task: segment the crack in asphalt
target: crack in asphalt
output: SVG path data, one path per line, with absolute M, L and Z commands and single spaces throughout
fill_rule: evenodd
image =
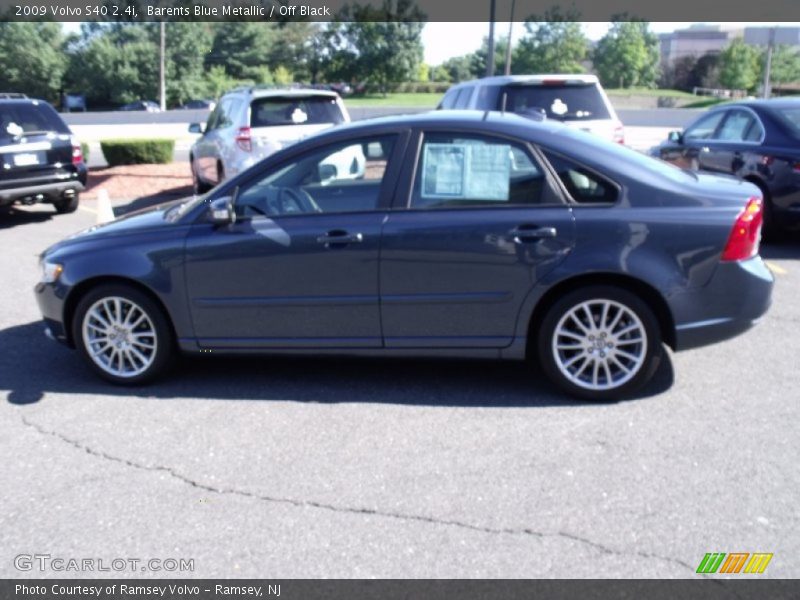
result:
M 443 526 L 450 526 L 477 532 L 498 535 L 524 535 L 542 539 L 550 537 L 560 538 L 576 542 L 592 548 L 604 555 L 629 556 L 636 556 L 649 559 L 655 559 L 674 564 L 695 573 L 695 568 L 685 562 L 671 557 L 639 551 L 620 551 L 591 540 L 565 531 L 549 532 L 538 531 L 528 528 L 496 528 L 477 525 L 462 521 L 411 514 L 385 511 L 374 509 L 342 506 L 314 501 L 307 501 L 269 496 L 232 488 L 216 487 L 194 480 L 176 471 L 172 467 L 146 465 L 96 450 L 80 442 L 53 430 L 49 430 L 21 416 L 22 423 L 42 435 L 50 436 L 91 456 L 143 471 L 163 473 L 194 488 L 219 495 L 230 495 L 301 508 L 309 507 L 344 514 L 368 515 L 405 521 L 411 521 Z M 723 582 L 712 578 L 708 579 L 726 587 Z M 728 590 L 738 598 L 734 590 Z

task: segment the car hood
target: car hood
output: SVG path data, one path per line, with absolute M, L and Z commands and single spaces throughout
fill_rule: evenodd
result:
M 170 218 L 174 212 L 170 210 L 192 199 L 192 196 L 156 205 L 128 213 L 110 222 L 95 225 L 89 228 L 76 233 L 48 248 L 43 254 L 48 254 L 60 249 L 73 245 L 82 243 L 92 239 L 110 237 L 174 227 L 178 225 L 178 220 Z

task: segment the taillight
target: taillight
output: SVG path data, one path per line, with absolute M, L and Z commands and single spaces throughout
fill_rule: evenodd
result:
M 763 200 L 759 197 L 751 197 L 744 209 L 737 217 L 720 260 L 727 261 L 736 261 L 749 259 L 758 253 L 761 226 L 763 221 Z
M 613 141 L 616 143 L 623 144 L 625 143 L 624 128 L 622 124 L 618 123 L 615 127 L 613 137 Z
M 250 127 L 241 127 L 238 131 L 235 140 L 238 147 L 244 151 L 249 152 L 252 150 L 252 144 L 251 131 Z
M 73 139 L 72 144 L 72 164 L 77 165 L 83 162 L 84 160 L 80 143 Z
M 793 172 L 798 173 L 800 173 L 800 162 L 795 162 L 792 166 Z

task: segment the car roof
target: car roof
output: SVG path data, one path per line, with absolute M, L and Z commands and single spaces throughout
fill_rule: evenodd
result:
M 458 85 L 472 84 L 489 85 L 519 85 L 529 83 L 540 83 L 546 81 L 570 82 L 579 83 L 596 83 L 599 81 L 596 75 L 586 74 L 532 74 L 530 75 L 508 75 L 488 77 L 464 82 Z
M 443 127 L 476 131 L 512 136 L 517 138 L 533 140 L 556 134 L 567 128 L 557 121 L 534 120 L 509 112 L 470 110 L 436 110 L 430 112 L 372 118 L 340 125 L 315 135 L 314 139 L 345 137 L 362 130 L 366 133 L 383 129 L 439 128 Z
M 718 108 L 723 108 L 733 106 L 743 106 L 763 108 L 795 108 L 800 107 L 800 97 L 789 97 L 785 98 L 757 99 L 744 100 L 725 104 Z
M 223 95 L 231 95 L 244 93 L 249 94 L 254 98 L 273 97 L 277 96 L 280 97 L 301 97 L 324 96 L 334 98 L 339 97 L 335 91 L 306 87 L 278 86 L 265 88 L 261 88 L 257 86 L 238 88 L 228 92 Z

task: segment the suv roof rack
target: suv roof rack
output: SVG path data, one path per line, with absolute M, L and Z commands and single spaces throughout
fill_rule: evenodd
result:
M 25 93 L 4 92 L 0 92 L 0 99 L 27 99 L 28 97 Z
M 253 91 L 264 90 L 310 90 L 333 91 L 329 85 L 323 84 L 311 84 L 294 83 L 290 84 L 264 84 L 241 86 L 230 90 L 225 94 L 240 92 L 252 93 Z

